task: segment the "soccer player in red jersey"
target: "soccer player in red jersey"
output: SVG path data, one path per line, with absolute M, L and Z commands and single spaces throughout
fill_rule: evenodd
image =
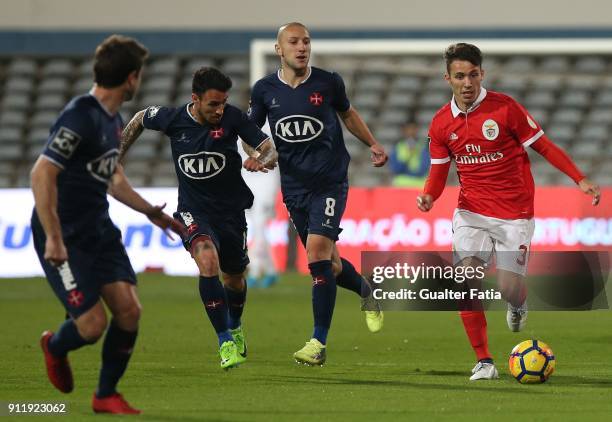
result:
M 445 186 L 451 159 L 455 161 L 460 182 L 460 192 L 458 206 L 453 215 L 453 249 L 458 265 L 468 266 L 483 265 L 495 251 L 497 266 L 497 279 L 501 294 L 508 303 L 507 323 L 511 331 L 520 331 L 527 319 L 526 292 L 523 284 L 534 227 L 534 183 L 526 148 L 530 147 L 574 181 L 584 193 L 593 196 L 593 205 L 598 205 L 600 198 L 600 187 L 584 176 L 564 150 L 553 144 L 523 106 L 507 95 L 487 90 L 483 86 L 482 52 L 475 45 L 459 43 L 448 47 L 444 54 L 447 70 L 445 77 L 453 92 L 452 100 L 434 115 L 429 131 L 431 170 L 423 192 L 417 198 L 417 207 L 424 212 L 429 211 L 442 193 Z M 498 378 L 498 374 L 488 349 L 485 314 L 481 309 L 460 310 L 464 327 L 478 360 L 470 380 Z

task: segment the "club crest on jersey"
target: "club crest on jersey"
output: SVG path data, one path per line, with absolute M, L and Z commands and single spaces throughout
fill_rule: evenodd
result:
M 312 105 L 316 106 L 320 106 L 323 102 L 323 96 L 318 92 L 314 92 L 310 95 L 309 100 L 309 101 Z
M 215 176 L 223 170 L 226 164 L 226 157 L 220 153 L 203 151 L 195 154 L 183 154 L 178 159 L 178 163 L 181 170 L 186 176 L 192 179 L 207 179 Z
M 499 128 L 498 123 L 491 119 L 488 119 L 483 123 L 482 128 L 482 132 L 485 138 L 491 141 L 495 140 L 498 137 L 499 133 Z
M 532 120 L 530 116 L 527 115 L 526 118 L 528 123 L 531 128 L 536 129 L 537 129 L 537 127 L 536 123 Z
M 71 290 L 69 294 L 68 293 L 67 301 L 73 308 L 77 308 L 81 306 L 82 305 L 84 300 L 84 296 L 83 293 L 77 290 Z
M 114 173 L 118 158 L 118 150 L 116 148 L 108 151 L 99 157 L 87 163 L 86 167 L 91 176 L 97 180 L 105 183 L 109 182 L 111 177 Z
M 224 130 L 222 127 L 214 130 L 212 130 L 210 132 L 213 139 L 219 139 L 223 137 L 224 135 Z
M 307 142 L 312 140 L 319 136 L 322 132 L 324 127 L 323 123 L 319 120 L 310 116 L 302 115 L 291 115 L 280 119 L 275 125 L 275 130 L 276 136 L 285 141 L 290 143 Z

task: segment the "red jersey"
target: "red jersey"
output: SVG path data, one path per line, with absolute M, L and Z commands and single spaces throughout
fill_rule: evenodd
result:
M 521 219 L 532 218 L 534 213 L 534 183 L 530 168 L 530 163 L 525 149 L 543 135 L 543 131 L 522 106 L 509 96 L 482 88 L 479 96 L 467 113 L 460 110 L 453 99 L 435 114 L 429 130 L 431 165 L 455 161 L 461 187 L 458 208 L 468 210 L 482 215 L 504 219 Z

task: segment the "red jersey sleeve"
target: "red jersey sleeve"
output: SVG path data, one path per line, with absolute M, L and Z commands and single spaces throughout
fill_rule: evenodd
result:
M 585 176 L 576 165 L 567 153 L 548 139 L 548 137 L 543 135 L 540 140 L 532 145 L 531 148 L 535 150 L 554 166 L 570 177 L 577 184 L 586 177 Z
M 524 107 L 512 99 L 509 99 L 508 120 L 508 125 L 518 142 L 526 148 L 541 137 L 544 133 L 539 124 L 532 118 Z
M 429 148 L 432 164 L 429 175 L 424 188 L 424 193 L 432 195 L 434 201 L 438 199 L 444 190 L 450 166 L 451 156 L 451 152 L 436 128 L 436 120 L 434 119 L 430 127 L 428 135 L 429 143 Z
M 450 158 L 451 154 L 449 148 L 439 135 L 439 131 L 436 130 L 435 123 L 435 119 L 431 124 L 428 135 L 429 143 L 429 149 L 431 160 L 431 165 L 438 164 L 444 164 L 450 162 Z

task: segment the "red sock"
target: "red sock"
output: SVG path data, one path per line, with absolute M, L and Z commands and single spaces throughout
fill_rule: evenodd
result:
M 488 349 L 487 328 L 486 318 L 484 312 L 485 311 L 459 311 L 465 330 L 471 344 L 471 345 L 475 352 L 478 360 L 485 359 L 492 359 Z

